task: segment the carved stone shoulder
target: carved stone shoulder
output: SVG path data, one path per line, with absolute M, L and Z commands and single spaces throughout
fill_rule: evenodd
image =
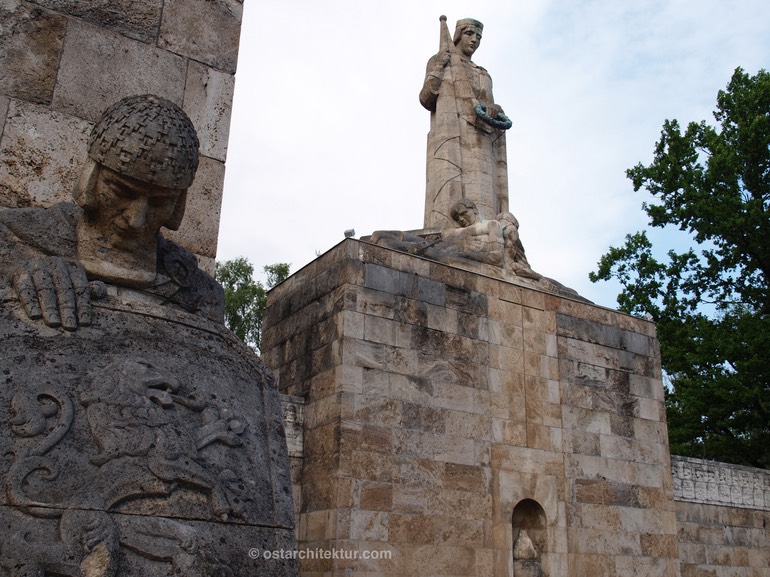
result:
M 224 292 L 221 286 L 208 274 L 199 268 L 196 256 L 189 251 L 171 241 L 159 236 L 157 265 L 159 278 L 165 277 L 169 281 L 154 288 L 150 291 L 164 293 L 168 300 L 189 312 L 199 314 L 213 321 L 222 323 L 224 318 Z

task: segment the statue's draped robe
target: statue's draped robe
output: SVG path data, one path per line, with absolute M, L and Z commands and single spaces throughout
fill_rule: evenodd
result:
M 457 226 L 450 217 L 450 209 L 460 198 L 468 198 L 475 203 L 482 218 L 493 220 L 498 213 L 508 210 L 508 194 L 506 148 L 504 131 L 494 128 L 477 117 L 474 108 L 479 103 L 486 105 L 494 103 L 491 78 L 486 70 L 454 51 L 449 65 L 444 68 L 443 80 L 434 73 L 441 68 L 436 55 L 429 61 L 424 85 L 419 98 L 424 107 L 431 111 L 431 124 L 427 145 L 425 228 L 449 228 Z

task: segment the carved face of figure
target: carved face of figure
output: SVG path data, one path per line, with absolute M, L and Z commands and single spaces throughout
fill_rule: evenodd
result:
M 468 207 L 458 202 L 453 211 L 453 218 L 463 227 L 467 227 L 477 222 L 478 218 L 478 210 L 474 207 Z
M 150 184 L 120 174 L 112 170 L 102 167 L 98 178 L 95 184 L 93 221 L 111 247 L 123 250 L 133 250 L 148 246 L 154 247 L 157 235 L 161 227 L 172 219 L 183 190 Z
M 459 50 L 466 56 L 470 58 L 475 52 L 479 46 L 482 38 L 481 30 L 476 27 L 468 27 L 462 32 L 458 46 Z

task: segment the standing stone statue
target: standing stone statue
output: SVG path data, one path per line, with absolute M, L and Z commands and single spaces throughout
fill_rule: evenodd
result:
M 508 211 L 508 192 L 505 132 L 511 125 L 502 108 L 494 102 L 491 78 L 486 70 L 470 61 L 481 41 L 483 26 L 481 22 L 468 18 L 457 21 L 454 38 L 450 38 L 445 16 L 441 16 L 440 51 L 429 60 L 420 99 L 421 105 L 431 112 L 431 128 L 428 136 L 426 176 L 427 177 L 424 227 L 444 229 L 454 226 L 450 214 L 451 207 L 463 197 L 474 202 L 482 218 L 491 219 L 500 213 Z

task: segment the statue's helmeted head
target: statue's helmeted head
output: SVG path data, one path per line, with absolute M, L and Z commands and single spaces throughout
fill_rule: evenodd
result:
M 108 108 L 94 126 L 89 141 L 88 156 L 97 163 L 123 175 L 145 182 L 169 188 L 186 189 L 192 184 L 199 161 L 199 143 L 193 123 L 182 109 L 172 102 L 158 96 L 146 94 L 124 98 Z
M 96 189 L 99 178 L 104 176 L 105 169 L 148 186 L 178 191 L 173 213 L 163 220 L 161 224 L 172 231 L 180 227 L 185 211 L 187 189 L 192 185 L 199 161 L 199 143 L 193 123 L 184 111 L 174 103 L 158 96 L 146 94 L 124 98 L 108 108 L 93 127 L 89 139 L 88 158 L 73 193 L 74 200 L 90 215 L 104 208 L 104 202 L 100 202 Z
M 460 41 L 462 34 L 466 29 L 471 28 L 477 28 L 480 34 L 483 30 L 483 25 L 480 21 L 470 18 L 466 18 L 457 21 L 455 30 L 453 38 L 453 42 L 456 46 Z

